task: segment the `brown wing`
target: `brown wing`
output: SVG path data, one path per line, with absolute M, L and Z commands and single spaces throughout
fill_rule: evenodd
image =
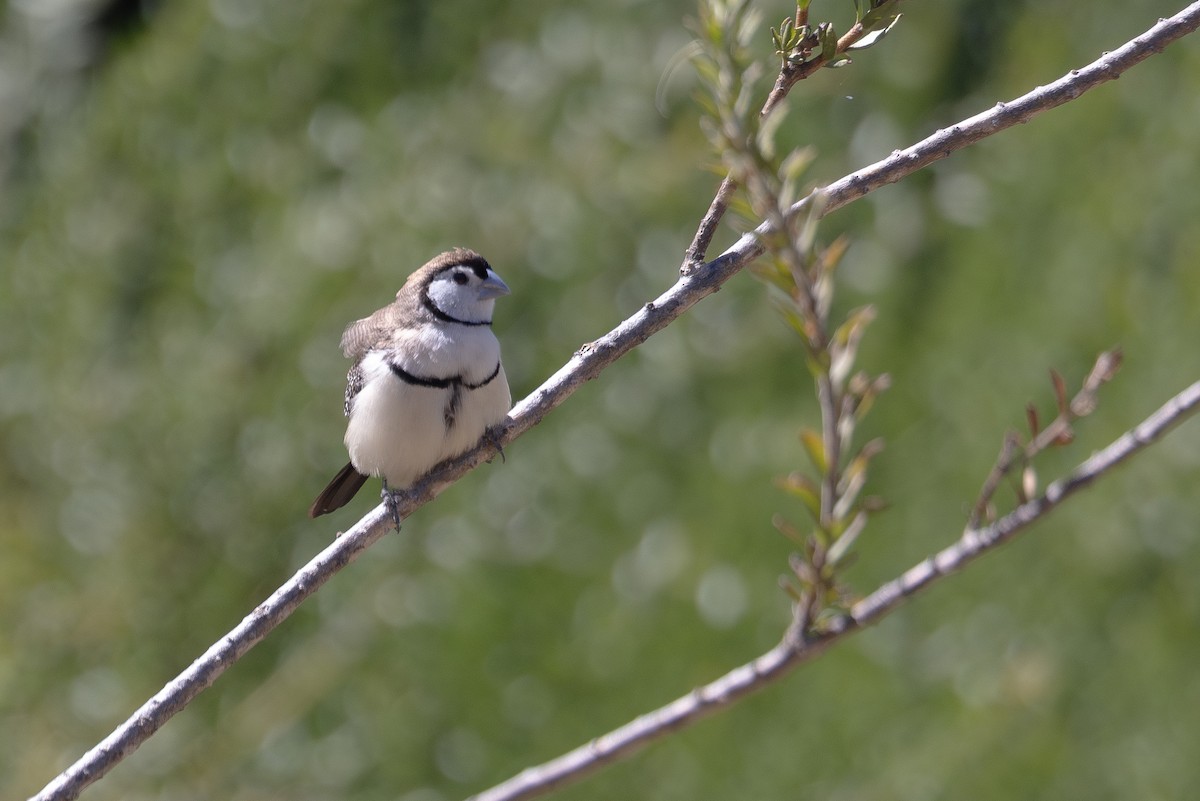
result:
M 349 417 L 353 399 L 363 389 L 364 379 L 361 364 L 363 357 L 373 348 L 383 345 L 390 332 L 383 317 L 390 307 L 386 307 L 368 317 L 352 323 L 345 329 L 341 341 L 341 347 L 344 355 L 354 361 L 347 375 L 347 384 L 344 397 L 344 415 Z
M 393 307 L 389 305 L 367 317 L 350 324 L 343 333 L 341 340 L 341 347 L 343 354 L 357 362 L 371 349 L 384 343 L 395 326 L 389 323 L 393 312 Z
M 351 401 L 363 387 L 364 379 L 360 366 L 363 359 L 370 351 L 390 348 L 397 330 L 411 327 L 419 323 L 424 310 L 419 308 L 416 314 L 402 311 L 405 290 L 402 289 L 397 301 L 377 311 L 370 316 L 350 324 L 343 333 L 341 347 L 345 356 L 352 359 L 354 363 L 348 374 L 345 402 L 345 413 L 349 417 Z

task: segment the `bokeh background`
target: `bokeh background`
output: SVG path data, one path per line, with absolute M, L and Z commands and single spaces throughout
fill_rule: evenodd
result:
M 343 460 L 341 327 L 386 302 L 410 270 L 452 243 L 479 248 L 515 290 L 496 312 L 514 397 L 523 397 L 585 343 L 670 285 L 682 253 L 716 185 L 683 52 L 691 1 L 577 0 L 570 2 L 223 0 L 107 2 L 4 3 L 0 84 L 0 797 L 28 796 L 107 733 L 373 503 L 373 489 L 333 518 L 307 520 L 309 501 Z M 805 462 L 794 433 L 817 419 L 800 351 L 753 279 L 745 274 L 588 386 L 507 451 L 507 460 L 477 470 L 349 568 L 85 797 L 91 799 L 455 799 L 471 794 L 663 703 L 775 644 L 789 617 L 778 583 L 790 548 L 769 520 L 804 515 L 771 481 Z M 555 797 L 685 799 L 1182 798 L 1200 789 L 1200 546 L 1200 425 L 1192 422 L 1029 534 L 763 693 Z M 1127 364 L 1073 444 L 1041 461 L 1043 479 L 1083 459 L 1197 377 L 1200 324 L 1200 39 L 1190 38 L 1076 102 L 993 138 L 828 218 L 822 236 L 850 235 L 838 306 L 877 305 L 860 366 L 894 377 L 862 433 L 887 439 L 869 488 L 891 504 L 862 537 L 848 581 L 863 593 L 955 538 L 1006 429 L 1021 426 L 1027 401 L 1052 410 L 1051 367 L 1077 385 L 1099 350 L 1120 344 Z M 843 70 L 826 70 L 794 91 L 786 138 L 818 149 L 812 180 L 833 180 L 953 121 L 1056 78 L 1179 9 L 1183 0 L 911 1 L 894 33 Z M 847 27 L 852 3 L 817 0 L 814 12 Z M 763 0 L 764 25 L 783 19 L 793 4 Z

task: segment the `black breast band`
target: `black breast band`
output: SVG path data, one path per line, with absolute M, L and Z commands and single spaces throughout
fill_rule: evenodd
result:
M 499 374 L 502 365 L 498 360 L 495 368 L 486 378 L 479 382 L 474 384 L 466 382 L 462 376 L 458 375 L 445 378 L 430 378 L 414 375 L 393 362 L 389 362 L 390 369 L 398 378 L 408 384 L 433 388 L 443 388 L 459 387 L 471 390 L 480 389 L 493 381 Z

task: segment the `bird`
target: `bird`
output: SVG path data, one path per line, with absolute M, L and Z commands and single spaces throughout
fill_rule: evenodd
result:
M 511 406 L 511 394 L 501 358 L 500 344 L 491 327 L 495 301 L 511 291 L 487 261 L 474 250 L 457 247 L 440 254 L 409 275 L 391 303 L 346 327 L 341 339 L 342 353 L 353 362 L 347 376 L 343 411 L 348 420 L 344 441 L 350 459 L 312 503 L 308 513 L 312 519 L 346 505 L 372 475 L 383 479 L 383 494 L 399 529 L 393 491 L 406 488 L 436 464 L 470 449 L 494 426 L 504 420 Z

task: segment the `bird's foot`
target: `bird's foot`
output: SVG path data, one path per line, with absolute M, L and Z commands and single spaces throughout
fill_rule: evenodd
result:
M 399 491 L 389 488 L 386 479 L 384 479 L 381 494 L 384 503 L 391 515 L 392 521 L 397 531 L 401 530 L 401 518 L 399 512 Z

